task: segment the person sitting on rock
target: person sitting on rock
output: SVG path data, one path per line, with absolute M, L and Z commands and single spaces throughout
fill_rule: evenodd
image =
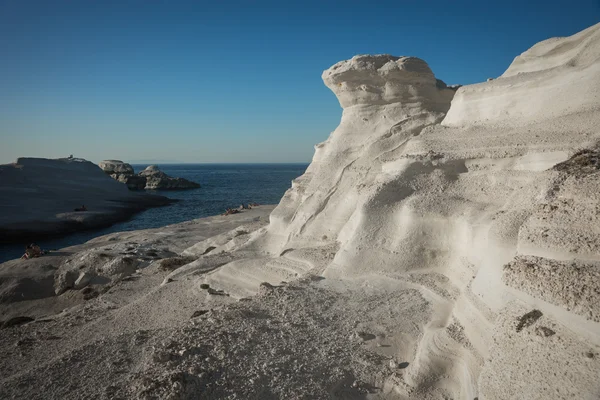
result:
M 24 259 L 28 259 L 40 257 L 45 254 L 46 254 L 46 252 L 42 250 L 39 246 L 34 243 L 29 244 L 31 245 L 26 246 L 25 253 L 21 258 Z

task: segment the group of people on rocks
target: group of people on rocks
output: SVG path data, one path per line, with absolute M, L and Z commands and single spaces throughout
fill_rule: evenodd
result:
M 257 203 L 251 202 L 253 203 L 249 203 L 246 205 L 242 203 L 238 208 L 227 208 L 225 212 L 221 215 L 227 216 L 225 215 L 230 215 L 239 213 L 244 210 L 248 210 L 253 208 L 251 207 L 256 207 L 260 205 Z

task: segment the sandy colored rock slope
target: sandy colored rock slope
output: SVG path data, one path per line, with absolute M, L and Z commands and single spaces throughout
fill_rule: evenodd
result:
M 36 314 L 41 300 L 30 299 L 29 306 L 10 303 L 17 316 L 37 318 L 0 331 L 0 345 L 10 353 L 2 361 L 1 398 L 117 398 L 286 399 L 290 398 L 395 399 L 597 399 L 600 395 L 600 326 L 598 322 L 598 194 L 600 186 L 599 139 L 600 24 L 574 36 L 542 42 L 517 58 L 503 76 L 486 83 L 461 87 L 456 93 L 437 80 L 425 62 L 412 57 L 356 56 L 325 71 L 322 77 L 344 107 L 340 125 L 317 149 L 307 173 L 295 180 L 267 221 L 220 218 L 230 225 L 178 248 L 140 269 L 134 280 L 111 279 L 110 290 L 85 301 L 80 290 L 68 290 L 51 301 L 73 304 L 61 313 Z M 58 271 L 76 267 L 67 262 L 60 265 Z M 163 240 L 169 240 L 170 230 L 165 228 Z M 114 245 L 126 246 L 122 237 Z

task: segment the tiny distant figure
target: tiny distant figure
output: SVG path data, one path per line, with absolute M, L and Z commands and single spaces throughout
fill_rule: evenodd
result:
M 29 244 L 31 245 L 26 246 L 25 251 L 25 252 L 21 258 L 22 259 L 28 259 L 40 257 L 48 252 L 42 250 L 39 246 L 34 243 Z
M 69 155 L 68 159 L 73 159 L 73 155 L 71 155 L 73 154 Z
M 74 211 L 79 212 L 83 211 L 87 211 L 87 207 L 86 209 L 85 205 L 81 205 L 83 206 L 74 209 Z

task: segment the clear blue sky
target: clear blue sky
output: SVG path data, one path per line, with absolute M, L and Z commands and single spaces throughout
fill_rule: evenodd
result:
M 570 35 L 600 21 L 600 0 L 538 1 L 519 0 L 489 1 L 432 0 L 360 1 L 192 1 L 0 0 L 0 163 L 11 162 L 19 156 L 59 157 L 73 154 L 96 162 L 105 159 L 198 162 L 309 162 L 313 153 L 313 145 L 324 140 L 339 122 L 341 112 L 335 96 L 321 83 L 321 72 L 338 61 L 366 53 L 387 53 L 425 58 L 437 76 L 450 84 L 469 84 L 502 74 L 513 58 L 537 42 L 550 37 Z

